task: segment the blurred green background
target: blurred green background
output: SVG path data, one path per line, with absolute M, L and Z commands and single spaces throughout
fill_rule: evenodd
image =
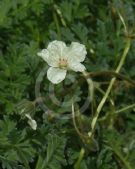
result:
M 0 0 L 0 120 L 0 168 L 3 169 L 95 169 L 134 169 L 135 164 L 135 89 L 133 85 L 124 80 L 117 79 L 109 97 L 114 101 L 113 108 L 107 101 L 101 112 L 96 128 L 94 136 L 92 140 L 84 140 L 80 138 L 75 129 L 71 118 L 58 118 L 53 115 L 47 116 L 39 104 L 33 105 L 35 98 L 35 87 L 37 79 L 47 65 L 42 59 L 37 56 L 37 52 L 47 47 L 48 43 L 54 40 L 60 40 L 69 44 L 73 41 L 82 43 L 86 46 L 88 54 L 84 64 L 89 72 L 115 70 L 119 62 L 126 43 L 126 38 L 123 25 L 118 14 L 118 11 L 124 19 L 131 39 L 131 46 L 124 65 L 120 72 L 133 80 L 135 79 L 135 43 L 134 39 L 135 23 L 135 0 L 34 0 Z M 71 114 L 71 107 L 65 108 L 53 104 L 50 98 L 48 88 L 50 84 L 45 75 L 40 85 L 41 94 L 45 99 L 45 105 L 61 117 L 67 113 Z M 90 129 L 91 120 L 93 116 L 90 107 L 82 114 L 79 113 L 77 121 L 78 127 L 83 134 L 87 133 Z M 74 93 L 77 99 L 79 107 L 85 101 L 88 93 L 88 86 L 86 82 L 80 86 L 76 86 Z M 56 94 L 60 100 L 68 100 L 71 96 L 67 94 L 61 97 L 61 93 L 73 84 L 66 79 L 65 83 L 54 87 Z M 33 131 L 27 123 L 27 119 L 20 113 L 22 108 L 26 108 L 27 112 L 37 121 L 37 130 Z M 93 79 L 98 86 L 105 92 L 110 78 L 111 77 L 103 76 Z M 103 95 L 96 90 L 94 96 L 94 102 L 91 106 L 95 110 Z M 80 74 L 73 74 L 73 79 L 79 79 Z M 125 107 L 125 110 L 119 113 L 116 111 Z M 126 107 L 131 105 L 131 108 Z

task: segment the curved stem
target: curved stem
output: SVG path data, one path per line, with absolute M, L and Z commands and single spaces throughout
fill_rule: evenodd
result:
M 116 80 L 115 76 L 114 78 L 111 79 L 113 80 L 111 80 L 106 92 L 98 106 L 94 117 L 91 124 L 91 128 L 90 137 L 91 137 L 94 131 L 97 121 L 98 118 L 103 106 L 104 106 L 105 103 L 110 93 L 114 83 Z M 119 73 L 119 72 L 121 69 L 124 63 L 128 52 L 131 44 L 131 41 L 128 37 L 127 41 L 123 54 L 118 66 L 117 67 L 115 72 L 118 73 Z
M 116 72 L 112 71 L 103 71 L 99 72 L 93 72 L 87 73 L 86 79 L 87 78 L 91 77 L 104 76 L 112 76 L 118 78 L 122 80 L 124 80 L 135 86 L 135 81 L 134 81 L 127 77 L 115 71 Z
M 87 137 L 87 136 L 82 134 L 79 130 L 76 123 L 75 116 L 74 103 L 72 103 L 72 117 L 74 126 L 76 131 L 82 140 L 86 139 Z
M 85 70 L 84 72 L 82 72 L 88 84 L 88 86 L 90 97 L 90 103 L 93 99 L 94 93 L 94 84 L 91 78 L 87 78 L 87 76 L 89 73 L 88 74 Z

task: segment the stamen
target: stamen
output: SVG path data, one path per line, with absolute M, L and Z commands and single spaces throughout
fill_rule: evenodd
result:
M 62 68 L 66 68 L 68 64 L 68 63 L 67 59 L 61 58 L 59 58 L 59 67 Z

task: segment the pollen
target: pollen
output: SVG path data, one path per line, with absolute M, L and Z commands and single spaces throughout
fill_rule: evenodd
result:
M 62 68 L 66 68 L 68 64 L 68 63 L 67 59 L 65 59 L 59 58 L 59 67 Z

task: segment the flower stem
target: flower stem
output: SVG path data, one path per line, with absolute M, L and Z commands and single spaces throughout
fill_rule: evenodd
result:
M 83 141 L 89 137 L 87 136 L 86 135 L 81 133 L 77 126 L 75 116 L 76 116 L 75 113 L 74 107 L 74 103 L 72 101 L 72 114 L 73 124 L 75 129 L 77 133 L 80 137 L 82 140 Z
M 116 156 L 120 161 L 121 164 L 127 169 L 133 169 L 130 164 L 123 156 L 121 152 L 117 150 L 113 145 L 112 147 L 111 147 Z
M 133 104 L 128 106 L 127 106 L 121 109 L 116 111 L 115 114 L 118 114 L 124 111 L 128 111 L 127 110 L 135 108 L 135 104 Z
M 118 114 L 131 109 L 135 108 L 135 104 L 131 104 L 133 105 L 130 105 L 115 111 L 114 114 L 114 115 L 118 115 Z M 98 121 L 102 121 L 101 122 L 107 119 L 108 115 L 107 113 L 105 116 L 100 118 L 99 120 L 98 118 Z
M 84 156 L 85 152 L 84 148 L 81 148 L 81 149 L 78 160 L 77 161 L 74 166 L 74 169 L 80 169 L 80 166 Z
M 110 93 L 114 83 L 116 81 L 116 77 L 114 77 L 110 82 L 110 83 L 106 92 L 98 106 L 94 117 L 91 124 L 91 128 L 90 137 L 91 137 L 94 131 L 97 121 L 98 118 L 103 106 L 104 106 L 105 103 Z M 124 63 L 128 52 L 130 48 L 131 42 L 131 41 L 128 37 L 125 48 L 120 61 L 115 71 L 117 73 L 119 73 Z
M 116 72 L 117 71 L 101 71 L 99 72 L 91 72 L 86 74 L 88 75 L 84 78 L 94 77 L 101 76 L 106 76 L 104 77 L 108 76 L 108 77 L 112 76 L 116 78 L 118 78 L 122 80 L 124 80 L 131 84 L 131 85 L 135 86 L 135 81 L 121 74 Z M 105 84 L 109 84 L 107 83 L 109 82 L 105 83 Z
M 61 32 L 58 19 L 57 15 L 54 9 L 53 12 L 53 18 L 56 26 L 57 32 L 59 39 L 61 39 Z

